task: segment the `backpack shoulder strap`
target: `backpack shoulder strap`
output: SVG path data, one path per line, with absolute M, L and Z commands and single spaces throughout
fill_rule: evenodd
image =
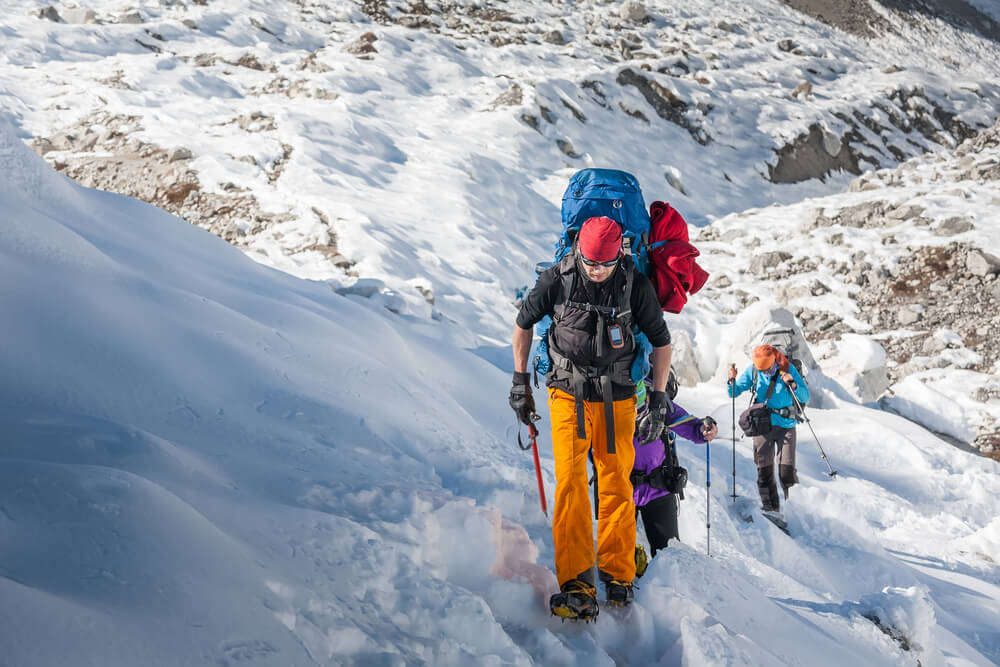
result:
M 575 267 L 575 261 L 571 253 L 561 260 L 558 265 L 557 274 L 561 282 L 562 295 L 562 299 L 558 300 L 553 309 L 554 319 L 558 321 L 562 319 L 566 308 L 566 304 L 572 300 L 572 296 L 575 288 L 577 273 Z
M 770 399 L 773 394 L 778 379 L 780 375 L 780 371 L 776 371 L 772 377 L 768 385 L 764 401 L 766 403 Z

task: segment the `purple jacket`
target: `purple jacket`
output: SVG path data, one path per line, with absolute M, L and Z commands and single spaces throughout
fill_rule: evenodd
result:
M 666 446 L 662 439 L 656 439 L 642 446 L 636 438 L 634 442 L 635 450 L 635 459 L 634 468 L 647 474 L 662 464 L 666 459 Z M 694 418 L 669 428 L 669 430 L 683 438 L 696 443 L 704 443 L 705 440 L 701 433 L 702 423 L 700 419 Z M 646 484 L 640 484 L 634 488 L 633 495 L 634 503 L 638 506 L 643 506 L 656 499 L 669 495 L 670 491 L 662 489 L 656 489 Z M 668 421 L 668 426 L 690 416 L 688 412 L 673 402 L 673 411 Z

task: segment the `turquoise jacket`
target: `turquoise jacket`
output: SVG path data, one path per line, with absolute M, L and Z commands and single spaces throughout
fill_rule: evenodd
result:
M 766 406 L 773 409 L 779 409 L 793 406 L 794 402 L 789 387 L 779 377 L 775 385 L 771 398 L 766 401 Z M 738 396 L 752 387 L 753 381 L 754 368 L 751 363 L 736 380 L 734 385 L 727 385 L 730 397 Z M 789 365 L 789 372 L 792 376 L 796 385 L 795 396 L 803 405 L 810 399 L 810 393 L 803 379 L 794 365 Z M 768 386 L 773 375 L 773 372 L 758 372 L 755 402 L 764 402 Z M 795 419 L 772 412 L 771 417 L 772 425 L 787 428 L 793 428 L 796 424 Z

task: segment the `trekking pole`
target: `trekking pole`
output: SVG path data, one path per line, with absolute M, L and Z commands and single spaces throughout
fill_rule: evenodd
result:
M 832 466 L 818 439 L 809 419 L 804 412 L 804 408 L 793 391 L 789 388 L 789 392 L 792 396 L 800 415 L 807 424 L 821 453 L 821 457 L 828 467 L 829 471 L 827 475 L 832 478 L 836 478 L 837 472 Z
M 533 456 L 541 507 L 543 514 L 547 520 L 547 506 L 543 482 L 537 445 L 537 437 L 539 432 L 533 423 L 529 423 L 529 445 L 525 446 L 522 440 L 520 431 L 519 429 L 517 438 L 519 447 L 524 451 L 530 448 L 533 452 Z M 539 421 L 541 417 L 535 413 L 531 413 L 531 422 Z
M 732 480 L 732 492 L 731 497 L 734 503 L 738 496 L 736 489 L 736 428 L 735 405 L 735 380 L 729 380 L 728 384 L 732 387 Z M 735 364 L 731 364 L 732 369 L 736 368 Z
M 710 549 L 710 445 L 706 440 L 706 552 L 709 557 L 711 556 Z

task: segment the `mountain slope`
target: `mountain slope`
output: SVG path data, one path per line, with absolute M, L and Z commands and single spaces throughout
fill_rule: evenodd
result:
M 865 663 L 984 664 L 1000 659 L 1000 578 L 992 558 L 999 540 L 997 464 L 958 451 L 905 420 L 857 406 L 812 412 L 814 423 L 842 476 L 831 482 L 803 434 L 799 487 L 789 508 L 793 539 L 762 522 L 743 523 L 717 489 L 711 502 L 713 558 L 705 557 L 703 452 L 682 443 L 681 458 L 693 478 L 681 517 L 685 542 L 657 557 L 628 613 L 605 612 L 596 626 L 554 624 L 543 604 L 554 583 L 550 528 L 538 511 L 530 463 L 506 441 L 505 374 L 465 349 L 452 324 L 406 318 L 256 264 L 216 238 L 139 202 L 78 187 L 50 171 L 3 125 L 0 158 L 9 175 L 0 191 L 5 219 L 0 231 L 2 307 L 12 328 L 1 353 L 3 430 L 7 437 L 0 490 L 3 643 L 6 657 L 18 665 L 43 665 L 73 656 L 77 664 L 177 664 L 508 663 L 708 662 L 842 664 L 844 654 Z M 684 404 L 699 413 L 712 411 L 728 429 L 718 386 L 685 389 Z M 753 462 L 745 443 L 738 446 L 738 493 L 753 494 Z M 714 479 L 727 481 L 728 442 L 715 445 Z M 719 324 L 716 342 L 741 338 L 740 324 Z M 543 438 L 545 478 L 551 494 L 552 466 Z

